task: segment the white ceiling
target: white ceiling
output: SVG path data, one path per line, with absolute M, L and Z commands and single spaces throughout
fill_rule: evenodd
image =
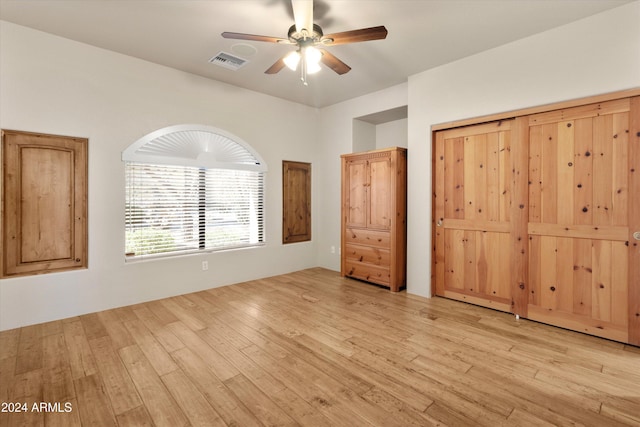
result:
M 405 82 L 410 75 L 628 3 L 633 0 L 315 0 L 314 20 L 326 34 L 381 25 L 385 25 L 389 33 L 386 39 L 326 48 L 353 68 L 341 77 L 325 67 L 317 74 L 309 76 L 309 87 L 302 86 L 298 74 L 285 68 L 278 75 L 266 75 L 263 71 L 294 47 L 267 43 L 223 39 L 219 34 L 224 31 L 238 32 L 286 38 L 288 28 L 293 24 L 290 0 L 0 0 L 0 19 L 231 84 L 315 107 L 322 107 Z M 221 50 L 250 60 L 241 70 L 233 71 L 208 63 Z

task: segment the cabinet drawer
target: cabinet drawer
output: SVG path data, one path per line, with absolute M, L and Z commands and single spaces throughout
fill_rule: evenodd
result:
M 352 243 L 381 248 L 390 248 L 390 232 L 361 229 L 355 229 L 351 228 L 346 230 L 345 235 L 345 241 L 347 244 Z
M 390 267 L 390 251 L 386 249 L 369 246 L 365 246 L 352 244 L 345 244 L 345 255 L 347 260 L 352 261 L 356 261 L 386 267 Z
M 345 275 L 351 277 L 368 281 L 386 286 L 389 286 L 390 280 L 390 272 L 389 268 L 367 264 L 355 261 L 348 260 L 345 262 L 346 270 Z

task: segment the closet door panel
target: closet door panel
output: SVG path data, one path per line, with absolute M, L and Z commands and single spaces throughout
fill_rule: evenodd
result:
M 629 102 L 612 101 L 599 108 L 588 106 L 552 112 L 530 118 L 529 149 L 530 210 L 529 215 L 529 285 L 530 293 L 528 312 L 531 319 L 579 330 L 603 337 L 628 342 L 628 275 L 629 251 L 628 247 L 629 225 L 629 168 Z
M 436 138 L 434 173 L 436 182 L 435 189 L 434 217 L 436 221 L 435 251 L 436 255 L 436 294 L 505 311 L 511 311 L 511 293 L 510 289 L 511 263 L 510 238 L 510 205 L 509 196 L 511 183 L 510 174 L 510 121 L 439 132 Z
M 640 232 L 640 96 L 631 97 L 629 121 L 628 163 L 626 168 L 629 172 L 629 227 L 628 240 L 629 264 L 627 282 L 629 287 L 627 301 L 629 325 L 629 342 L 640 347 L 640 242 L 638 232 Z

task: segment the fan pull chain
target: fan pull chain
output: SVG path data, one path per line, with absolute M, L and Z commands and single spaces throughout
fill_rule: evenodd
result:
M 306 59 L 304 55 L 303 56 L 300 61 L 301 63 L 301 80 L 304 86 L 308 86 L 307 77 L 307 68 Z

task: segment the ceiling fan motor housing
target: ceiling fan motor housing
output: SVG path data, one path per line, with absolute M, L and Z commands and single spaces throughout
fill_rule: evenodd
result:
M 306 30 L 299 32 L 296 30 L 296 26 L 292 25 L 289 29 L 288 33 L 288 37 L 291 42 L 298 45 L 302 47 L 308 45 L 312 45 L 320 42 L 323 36 L 323 32 L 320 26 L 313 24 L 313 30 L 312 34 L 308 34 Z

